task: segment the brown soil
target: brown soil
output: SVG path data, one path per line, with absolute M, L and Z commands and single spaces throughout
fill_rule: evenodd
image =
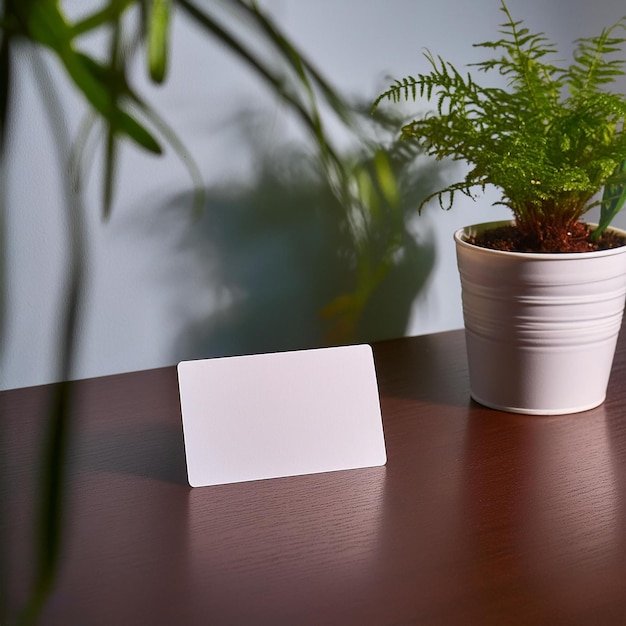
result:
M 486 231 L 480 235 L 467 239 L 470 243 L 487 248 L 506 251 L 521 252 L 561 253 L 580 252 L 587 252 L 614 248 L 626 245 L 626 239 L 615 233 L 607 230 L 598 242 L 589 240 L 591 231 L 586 224 L 580 222 L 575 224 L 569 231 L 552 233 L 551 236 L 546 236 L 540 241 L 536 238 L 528 237 L 512 225 L 505 226 Z

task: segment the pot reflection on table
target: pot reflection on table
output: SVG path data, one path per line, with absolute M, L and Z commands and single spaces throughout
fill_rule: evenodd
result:
M 604 407 L 573 416 L 539 417 L 482 413 L 468 423 L 466 466 L 466 508 L 470 526 L 468 538 L 477 552 L 478 569 L 473 574 L 494 597 L 500 592 L 497 580 L 508 581 L 507 590 L 514 589 L 535 604 L 527 610 L 539 617 L 581 618 L 583 607 L 603 606 L 603 597 L 626 576 L 623 547 L 619 545 L 618 527 L 625 522 Z

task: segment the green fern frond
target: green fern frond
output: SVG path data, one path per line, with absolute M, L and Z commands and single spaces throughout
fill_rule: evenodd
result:
M 380 103 L 384 100 L 393 101 L 391 102 L 397 103 L 403 100 L 409 101 L 409 98 L 416 101 L 418 82 L 413 76 L 409 76 L 400 80 L 395 80 L 394 84 L 386 91 L 379 95 L 372 106 L 371 112 L 373 113 Z
M 497 70 L 499 74 L 508 78 L 508 86 L 516 91 L 526 93 L 530 102 L 539 115 L 545 115 L 559 99 L 562 83 L 560 79 L 563 70 L 554 64 L 545 62 L 544 58 L 557 52 L 555 46 L 541 33 L 533 34 L 519 21 L 514 21 L 506 5 L 502 2 L 501 10 L 505 13 L 507 19 L 500 32 L 504 37 L 494 42 L 485 42 L 475 45 L 475 47 L 497 50 L 502 50 L 503 54 L 501 57 L 474 64 L 481 71 Z
M 528 232 L 550 223 L 566 227 L 576 221 L 598 202 L 594 197 L 610 181 L 613 186 L 609 194 L 613 201 L 622 180 L 615 179 L 617 169 L 626 157 L 626 95 L 605 89 L 618 77 L 624 75 L 624 60 L 612 57 L 626 42 L 619 31 L 626 31 L 626 16 L 598 36 L 578 41 L 572 64 L 567 69 L 549 59 L 557 51 L 542 33 L 535 34 L 511 17 L 505 2 L 501 0 L 501 9 L 507 18 L 500 31 L 501 39 L 476 45 L 496 52 L 493 58 L 471 65 L 481 72 L 495 71 L 507 79 L 506 88 L 480 86 L 470 74 L 464 75 L 449 62 L 426 51 L 425 56 L 430 66 L 430 72 L 398 80 L 375 101 L 374 109 L 385 99 L 395 102 L 419 98 L 430 102 L 435 109 L 402 126 L 401 137 L 418 143 L 426 154 L 438 159 L 465 161 L 471 167 L 463 179 L 429 196 L 424 203 L 437 196 L 442 207 L 457 191 L 471 196 L 471 189 L 494 185 L 503 193 L 499 203 L 511 208 L 520 228 Z
M 594 92 L 599 87 L 610 83 L 623 74 L 624 59 L 620 58 L 612 59 L 607 59 L 607 55 L 621 52 L 626 38 L 613 36 L 613 33 L 619 29 L 626 30 L 626 16 L 609 28 L 605 28 L 599 36 L 577 40 L 577 47 L 574 53 L 574 63 L 570 65 L 564 76 L 567 80 L 572 95 L 583 98 Z

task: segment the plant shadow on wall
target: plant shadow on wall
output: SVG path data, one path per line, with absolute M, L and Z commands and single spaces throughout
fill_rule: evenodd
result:
M 185 325 L 175 344 L 175 359 L 225 356 L 367 342 L 405 335 L 413 304 L 428 279 L 434 263 L 435 251 L 427 220 L 420 221 L 415 233 L 410 228 L 421 199 L 439 185 L 445 164 L 421 161 L 415 144 L 388 142 L 385 154 L 398 188 L 399 204 L 375 203 L 356 218 L 339 203 L 325 178 L 319 175 L 313 158 L 291 146 L 278 148 L 259 144 L 259 139 L 252 140 L 257 172 L 252 182 L 210 188 L 202 215 L 181 234 L 180 247 L 193 256 L 206 288 L 213 293 L 213 302 L 207 315 Z M 377 152 L 364 149 L 350 160 L 355 170 L 373 167 Z M 165 209 L 172 216 L 180 214 L 180 206 L 190 206 L 186 192 L 172 199 Z M 376 120 L 377 132 L 384 131 L 388 121 L 380 115 Z M 179 317 L 186 316 L 182 306 Z

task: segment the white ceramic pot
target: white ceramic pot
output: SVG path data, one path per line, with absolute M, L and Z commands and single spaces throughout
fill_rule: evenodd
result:
M 482 248 L 466 242 L 468 235 L 509 222 L 491 222 L 462 228 L 454 234 L 462 289 L 463 308 L 472 397 L 478 402 L 489 407 L 518 413 L 548 415 L 580 412 L 596 407 L 604 401 L 618 335 L 621 327 L 626 291 L 626 247 L 594 252 L 553 254 L 504 252 Z

